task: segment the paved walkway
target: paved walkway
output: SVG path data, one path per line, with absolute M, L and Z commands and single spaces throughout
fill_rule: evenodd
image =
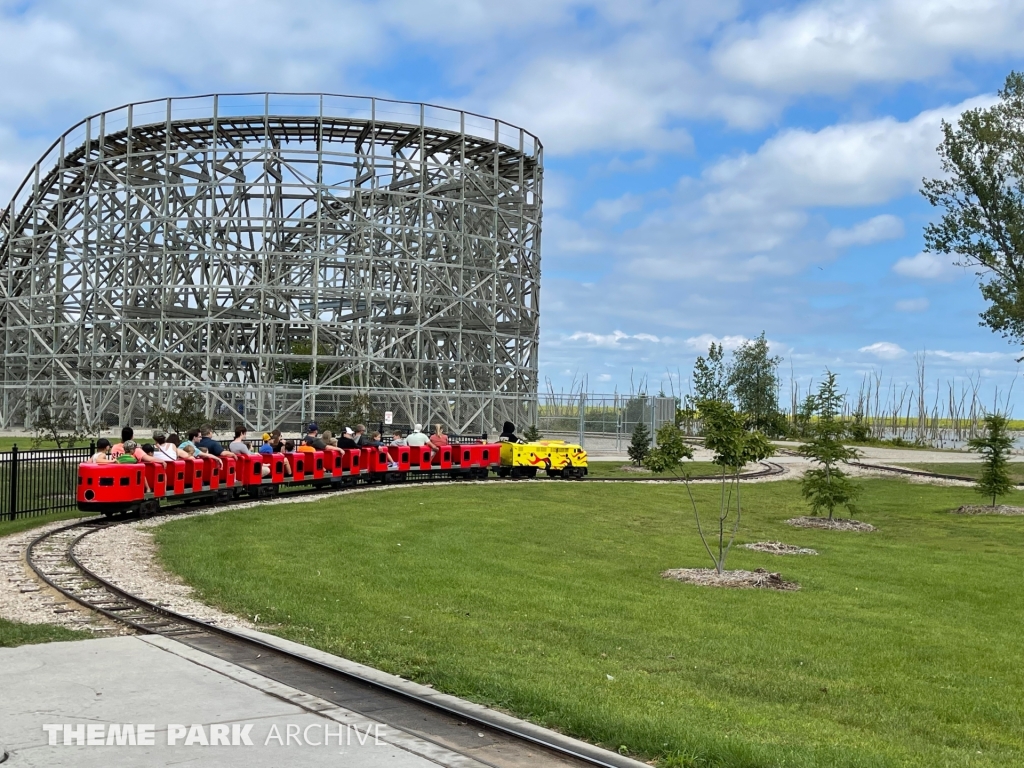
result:
M 203 766 L 345 766 L 349 768 L 483 768 L 480 763 L 254 673 L 189 648 L 167 638 L 134 636 L 26 646 L 0 650 L 0 752 L 10 755 L 2 768 L 199 765 Z M 133 746 L 123 732 L 132 725 Z

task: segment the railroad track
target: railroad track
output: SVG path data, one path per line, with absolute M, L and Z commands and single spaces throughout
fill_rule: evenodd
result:
M 84 538 L 133 518 L 113 520 L 94 518 L 58 528 L 33 539 L 26 552 L 28 563 L 38 577 L 67 598 L 138 633 L 160 635 L 376 720 L 386 711 L 387 726 L 496 768 L 533 768 L 546 765 L 555 768 L 639 768 L 643 763 L 494 713 L 481 712 L 479 708 L 439 702 L 288 651 L 258 639 L 183 615 L 131 594 L 90 570 L 76 555 L 76 547 Z
M 478 708 L 447 705 L 293 653 L 247 635 L 189 617 L 132 594 L 96 574 L 77 557 L 76 548 L 87 536 L 135 519 L 136 515 L 117 518 L 91 518 L 54 529 L 35 538 L 26 549 L 27 564 L 42 581 L 70 600 L 103 617 L 112 627 L 123 626 L 136 633 L 166 636 L 193 648 L 372 718 L 376 712 L 387 711 L 388 725 L 496 768 L 533 768 L 538 765 L 565 768 L 600 766 L 604 768 L 638 768 L 643 763 L 562 736 L 522 723 L 518 726 L 503 715 L 481 713 Z M 745 480 L 784 474 L 783 466 L 763 461 L 761 469 L 740 475 Z M 584 482 L 638 482 L 632 478 L 588 478 Z M 181 509 L 171 506 L 157 515 L 172 515 Z M 651 478 L 663 482 L 681 482 L 684 478 Z M 318 492 L 313 489 L 293 492 L 288 496 Z M 96 634 L 117 634 L 107 626 Z
M 684 482 L 689 478 L 674 476 L 649 475 L 635 478 L 608 478 L 586 477 L 582 478 L 582 482 L 593 482 L 597 483 L 614 482 Z M 773 462 L 760 461 L 761 469 L 739 474 L 739 480 L 753 480 L 785 474 L 786 470 L 783 466 Z M 717 476 L 702 476 L 689 479 L 689 482 L 718 482 L 721 478 Z
M 879 470 L 898 474 L 960 481 L 972 483 L 977 482 L 977 478 L 929 472 L 921 470 L 917 470 L 901 467 L 871 464 L 860 462 L 850 462 L 854 466 L 858 466 L 866 469 Z

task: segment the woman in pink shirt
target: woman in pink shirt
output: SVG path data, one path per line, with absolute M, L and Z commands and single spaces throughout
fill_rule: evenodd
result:
M 444 434 L 444 430 L 442 424 L 438 423 L 435 426 L 435 433 L 429 437 L 429 441 L 433 447 L 433 451 L 436 452 L 440 447 L 449 445 L 449 441 L 448 436 Z

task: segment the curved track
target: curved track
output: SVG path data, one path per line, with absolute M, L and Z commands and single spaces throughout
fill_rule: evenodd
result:
M 27 548 L 28 564 L 43 581 L 75 602 L 142 633 L 171 637 L 179 642 L 377 720 L 383 711 L 388 725 L 496 768 L 524 768 L 541 765 L 568 768 L 599 766 L 606 768 L 635 768 L 639 762 L 562 738 L 552 732 L 550 738 L 541 738 L 526 727 L 519 729 L 497 716 L 492 719 L 471 709 L 447 705 L 290 653 L 260 640 L 179 614 L 131 594 L 91 571 L 76 557 L 75 546 L 90 534 L 127 521 L 91 519 L 55 529 L 36 538 Z
M 852 465 L 867 469 L 883 471 L 910 476 L 916 476 L 928 478 L 934 478 L 975 483 L 978 479 L 969 477 L 937 473 L 900 467 L 884 465 L 869 464 L 861 462 L 851 462 Z
M 91 518 L 60 527 L 36 537 L 27 547 L 26 560 L 40 579 L 72 601 L 138 633 L 168 636 L 179 642 L 370 717 L 385 710 L 388 725 L 496 768 L 525 768 L 540 765 L 568 768 L 599 766 L 606 768 L 636 768 L 640 762 L 548 732 L 551 736 L 540 736 L 528 726 L 518 728 L 499 715 L 491 718 L 475 709 L 446 705 L 285 651 L 254 638 L 180 614 L 127 592 L 89 569 L 76 556 L 76 546 L 91 534 L 136 518 Z M 778 464 L 761 461 L 762 469 L 740 475 L 745 480 L 781 475 L 786 470 Z M 588 479 L 592 482 L 680 482 L 686 478 L 662 478 L 640 481 L 629 478 Z M 472 723 L 472 728 L 459 727 Z

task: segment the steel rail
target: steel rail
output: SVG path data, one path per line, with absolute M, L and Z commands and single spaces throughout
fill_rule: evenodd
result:
M 642 763 L 594 746 L 591 752 L 584 743 L 553 733 L 546 739 L 529 732 L 530 725 L 523 722 L 524 729 L 509 724 L 504 716 L 497 713 L 492 717 L 474 707 L 441 702 L 293 653 L 261 640 L 175 612 L 132 594 L 97 574 L 81 562 L 75 552 L 76 546 L 89 535 L 134 520 L 134 516 L 114 520 L 95 518 L 76 522 L 42 534 L 31 542 L 26 553 L 28 564 L 40 579 L 69 599 L 113 621 L 127 626 L 141 633 L 167 636 L 215 656 L 215 651 L 196 645 L 203 635 L 225 639 L 232 643 L 259 650 L 265 664 L 268 655 L 313 668 L 323 674 L 360 686 L 369 687 L 388 696 L 477 726 L 561 757 L 564 765 L 598 766 L 602 768 L 636 768 Z M 59 554 L 47 551 L 46 560 L 51 565 L 72 565 L 75 572 L 48 567 L 41 562 L 42 545 L 55 539 L 63 548 L 63 563 L 58 563 Z M 460 749 L 431 738 L 429 734 L 412 732 L 416 736 L 455 752 Z M 474 753 L 471 758 L 496 768 L 521 764 L 504 762 L 494 763 Z M 249 502 L 245 500 L 221 505 L 227 507 Z M 161 516 L 175 513 L 169 511 L 156 513 Z M 362 713 L 374 718 L 373 712 Z
M 636 761 L 596 747 L 589 754 L 585 744 L 552 733 L 545 739 L 509 722 L 497 713 L 492 717 L 474 707 L 440 702 L 285 650 L 261 640 L 175 612 L 131 593 L 97 574 L 81 561 L 75 551 L 78 544 L 91 534 L 134 520 L 135 515 L 117 519 L 89 518 L 41 534 L 28 545 L 26 556 L 29 566 L 43 582 L 70 600 L 118 624 L 125 625 L 140 633 L 170 637 L 193 647 L 199 637 L 206 635 L 220 638 L 310 667 L 322 673 L 383 692 L 390 696 L 460 719 L 583 764 L 605 768 L 636 768 Z M 777 475 L 786 471 L 781 465 L 760 461 L 764 469 L 740 475 L 745 480 Z M 654 480 L 623 478 L 590 478 L 590 482 L 684 482 L 688 478 L 669 478 Z M 155 514 L 162 516 L 177 514 L 179 507 L 175 506 Z M 225 508 L 251 502 L 250 498 L 219 505 Z M 432 740 L 427 734 L 413 734 L 455 751 L 452 746 Z M 294 495 L 315 494 L 320 488 L 311 487 Z M 59 550 L 43 551 L 46 543 L 56 544 Z M 336 490 L 343 492 L 366 486 L 353 486 Z M 214 655 L 208 647 L 199 649 Z

